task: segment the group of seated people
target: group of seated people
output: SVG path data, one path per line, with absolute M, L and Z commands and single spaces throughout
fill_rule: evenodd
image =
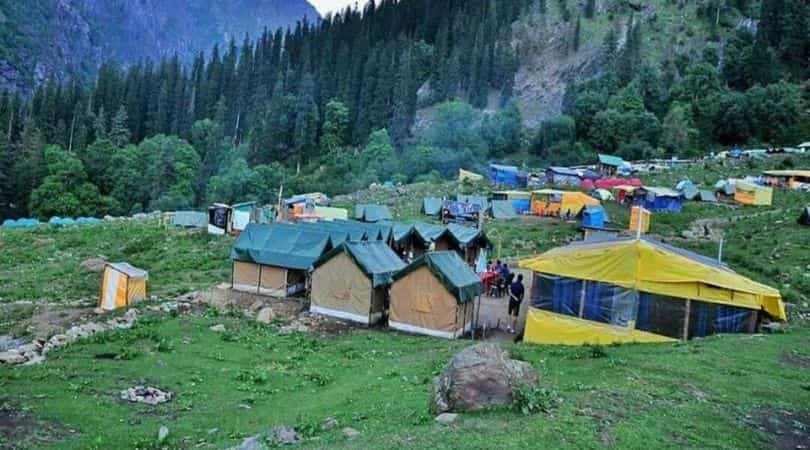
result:
M 498 259 L 494 264 L 489 260 L 487 264 L 487 271 L 498 274 L 495 282 L 490 285 L 490 290 L 488 294 L 493 297 L 501 298 L 508 294 L 508 290 L 514 279 L 515 275 L 509 268 L 507 263 L 503 263 Z

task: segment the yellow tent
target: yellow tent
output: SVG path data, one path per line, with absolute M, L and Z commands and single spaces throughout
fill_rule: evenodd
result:
M 551 189 L 545 189 L 532 192 L 531 210 L 533 214 L 543 216 L 559 216 L 567 213 L 573 216 L 577 216 L 585 206 L 596 206 L 601 204 L 598 200 L 582 192 L 570 191 L 563 191 Z
M 631 215 L 630 220 L 629 231 L 634 232 L 639 232 L 639 219 L 641 219 L 641 227 L 640 231 L 643 233 L 649 232 L 650 225 L 651 219 L 651 212 L 639 206 L 635 206 L 631 208 Z
M 810 170 L 774 170 L 772 171 L 765 171 L 764 175 L 786 181 L 787 187 L 791 189 L 806 189 L 810 187 Z
M 778 290 L 753 281 L 708 258 L 649 239 L 618 238 L 610 241 L 577 243 L 554 249 L 537 257 L 521 261 L 520 267 L 536 272 L 535 291 L 548 298 L 532 299 L 535 304 L 554 305 L 547 314 L 535 314 L 526 324 L 526 334 L 530 342 L 577 344 L 593 341 L 593 335 L 612 340 L 603 327 L 608 326 L 621 330 L 626 341 L 644 341 L 649 337 L 629 334 L 631 330 L 647 331 L 671 337 L 696 337 L 716 332 L 743 331 L 756 322 L 756 315 L 751 313 L 762 310 L 777 319 L 786 320 L 785 308 Z M 565 315 L 589 320 L 575 321 L 578 327 L 588 327 L 589 340 L 583 340 L 584 333 L 554 334 L 550 331 L 560 327 L 558 319 L 571 319 Z M 548 318 L 550 314 L 557 318 L 553 325 Z
M 470 171 L 462 170 L 464 169 L 459 169 L 458 181 L 462 182 L 468 180 L 472 182 L 480 181 L 484 181 L 484 176 Z
M 736 202 L 749 205 L 764 206 L 772 205 L 773 188 L 761 186 L 755 184 L 746 182 L 741 180 L 735 180 L 735 191 L 734 198 Z
M 148 272 L 134 267 L 126 263 L 106 264 L 103 275 L 100 294 L 99 305 L 100 309 L 108 311 L 127 307 L 137 302 L 146 298 L 146 284 L 148 280 Z

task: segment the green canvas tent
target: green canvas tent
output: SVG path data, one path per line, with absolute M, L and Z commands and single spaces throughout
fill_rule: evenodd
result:
M 446 231 L 445 227 L 440 226 L 423 222 L 418 222 L 413 225 L 414 229 L 424 241 L 429 242 L 433 242 L 442 235 Z
M 249 224 L 236 241 L 231 251 L 232 267 L 232 287 L 237 290 L 257 293 L 280 297 L 295 295 L 305 289 L 308 271 L 311 267 L 324 253 L 332 248 L 331 239 L 328 233 L 316 230 L 282 224 L 263 225 L 259 224 Z
M 457 201 L 463 203 L 468 203 L 474 205 L 478 205 L 482 211 L 486 211 L 489 207 L 489 201 L 486 196 L 474 195 L 470 195 L 456 194 Z
M 491 203 L 491 209 L 493 218 L 498 219 L 506 220 L 513 219 L 517 218 L 512 202 L 508 200 L 493 200 Z
M 178 211 L 174 213 L 173 225 L 177 227 L 188 228 L 206 228 L 208 223 L 208 216 L 206 213 L 191 211 Z
M 355 205 L 354 218 L 359 221 L 371 223 L 389 220 L 393 220 L 393 216 L 387 206 L 383 205 L 375 205 L 368 204 L 364 205 Z
M 465 262 L 454 252 L 434 252 L 423 255 L 394 276 L 390 291 L 389 328 L 403 331 L 447 338 L 459 337 L 472 327 L 474 306 L 473 300 L 482 293 L 482 283 L 479 278 Z
M 423 199 L 422 212 L 426 215 L 436 217 L 440 215 L 442 207 L 442 200 L 438 198 L 431 197 L 427 197 Z

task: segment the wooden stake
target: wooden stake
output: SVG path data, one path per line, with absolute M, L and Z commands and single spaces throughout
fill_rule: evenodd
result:
M 684 320 L 683 337 L 683 341 L 688 341 L 688 335 L 690 320 L 691 304 L 691 300 L 687 299 L 686 301 L 685 316 Z

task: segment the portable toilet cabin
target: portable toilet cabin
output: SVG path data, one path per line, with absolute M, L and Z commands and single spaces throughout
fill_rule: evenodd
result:
M 636 233 L 639 232 L 645 233 L 649 232 L 651 220 L 651 212 L 640 206 L 635 206 L 631 208 L 631 214 L 630 218 L 629 231 Z
M 219 203 L 217 203 L 208 208 L 208 221 L 207 230 L 209 234 L 222 235 L 231 233 L 232 229 L 232 211 L 231 206 Z
M 583 227 L 594 228 L 604 228 L 607 220 L 607 215 L 605 209 L 601 206 L 586 206 L 581 213 L 582 217 L 581 224 Z
M 454 252 L 433 252 L 421 256 L 394 276 L 390 291 L 389 327 L 396 330 L 451 339 L 458 338 L 473 327 L 475 300 L 482 293 L 482 282 L 469 266 Z
M 348 320 L 369 325 L 376 323 L 384 316 L 389 288 L 393 274 L 406 266 L 384 241 L 373 242 L 345 242 L 326 254 L 314 264 L 314 270 L 312 274 L 311 299 L 310 311 L 314 313 Z
M 145 270 L 139 269 L 127 263 L 107 263 L 104 269 L 100 291 L 99 308 L 105 311 L 112 311 L 121 308 L 125 308 L 146 298 L 147 292 L 147 288 L 148 274 Z

